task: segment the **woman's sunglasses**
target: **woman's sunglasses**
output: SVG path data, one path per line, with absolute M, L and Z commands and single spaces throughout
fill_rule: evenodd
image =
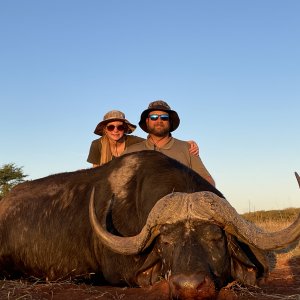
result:
M 106 125 L 106 129 L 109 131 L 113 131 L 116 127 L 118 131 L 124 131 L 126 127 L 123 125 L 116 125 L 118 126 L 112 125 L 108 125 L 107 127 Z
M 159 119 L 159 118 L 163 121 L 168 121 L 169 119 L 169 115 L 167 114 L 157 115 L 159 114 L 152 114 L 150 115 L 149 116 L 150 120 L 155 121 Z

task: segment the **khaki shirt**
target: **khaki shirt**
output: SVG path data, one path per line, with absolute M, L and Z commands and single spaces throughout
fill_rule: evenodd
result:
M 161 152 L 166 155 L 178 161 L 192 169 L 209 182 L 213 185 L 215 185 L 214 181 L 212 177 L 205 167 L 201 160 L 199 156 L 197 156 L 190 154 L 189 149 L 190 145 L 187 142 L 179 140 L 175 138 L 171 137 L 167 144 L 160 148 L 157 147 L 148 139 L 130 146 L 122 154 L 128 153 L 145 150 L 155 150 Z

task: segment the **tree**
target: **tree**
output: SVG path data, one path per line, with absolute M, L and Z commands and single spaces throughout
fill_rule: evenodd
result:
M 22 167 L 18 167 L 13 163 L 9 163 L 11 164 L 4 164 L 0 169 L 0 200 L 16 185 L 22 182 L 23 182 L 25 177 L 28 176 L 23 173 Z

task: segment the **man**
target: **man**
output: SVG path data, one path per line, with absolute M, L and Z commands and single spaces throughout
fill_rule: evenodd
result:
M 180 121 L 179 117 L 176 111 L 172 110 L 166 102 L 159 100 L 150 103 L 148 108 L 142 112 L 139 123 L 140 128 L 148 134 L 148 136 L 146 140 L 128 147 L 124 153 L 128 153 L 145 150 L 154 150 L 159 151 L 168 156 L 182 163 L 195 171 L 214 186 L 216 185 L 212 177 L 206 169 L 199 156 L 192 155 L 189 151 L 189 145 L 187 142 L 176 139 L 172 137 L 171 132 L 175 131 L 178 128 Z

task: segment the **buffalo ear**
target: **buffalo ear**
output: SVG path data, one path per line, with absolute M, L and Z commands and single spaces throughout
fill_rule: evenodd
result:
M 257 279 L 266 274 L 269 268 L 268 260 L 265 253 L 259 249 L 255 249 L 247 244 L 241 242 L 234 236 L 230 234 L 226 233 L 229 253 L 231 260 L 231 274 L 234 279 L 244 284 L 249 285 L 257 285 Z

